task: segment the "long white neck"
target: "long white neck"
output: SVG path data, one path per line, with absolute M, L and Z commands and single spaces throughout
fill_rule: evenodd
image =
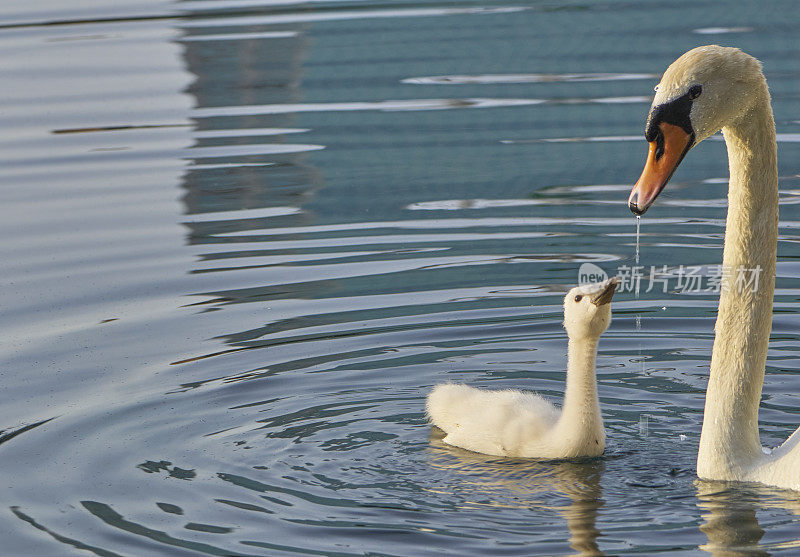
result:
M 597 392 L 595 367 L 598 339 L 594 338 L 581 337 L 576 339 L 570 338 L 568 344 L 568 360 L 565 393 L 561 416 L 558 423 L 557 428 L 565 433 L 569 430 L 573 431 L 580 430 L 588 436 L 594 436 L 598 428 L 602 431 L 603 427 Z
M 758 411 L 763 383 L 772 318 L 778 227 L 777 153 L 774 122 L 765 83 L 760 98 L 747 113 L 733 124 L 722 128 L 728 151 L 730 172 L 729 203 L 724 243 L 723 272 L 729 274 L 728 290 L 721 291 L 697 466 L 699 476 L 708 479 L 734 477 L 762 456 L 758 428 Z M 756 292 L 752 286 L 737 284 L 736 279 L 742 272 L 746 278 L 752 278 L 760 267 Z

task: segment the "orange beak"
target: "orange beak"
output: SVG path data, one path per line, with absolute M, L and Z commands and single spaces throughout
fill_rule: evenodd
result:
M 639 179 L 632 189 L 629 199 L 629 206 L 632 212 L 638 215 L 644 214 L 664 188 L 693 143 L 693 135 L 686 132 L 682 127 L 665 122 L 659 122 L 656 140 L 649 142 L 649 150 L 644 169 Z

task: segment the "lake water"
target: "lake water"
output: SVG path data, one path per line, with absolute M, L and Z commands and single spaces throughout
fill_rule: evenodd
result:
M 0 462 L 3 476 L 0 530 L 5 555 L 496 555 L 774 553 L 800 551 L 800 494 L 759 487 L 698 482 L 694 471 L 718 296 L 713 291 L 681 292 L 676 282 L 616 295 L 613 324 L 599 345 L 599 391 L 609 442 L 602 459 L 554 463 L 485 457 L 445 446 L 424 417 L 424 397 L 436 382 L 458 381 L 482 387 L 532 389 L 561 401 L 567 337 L 561 326 L 561 299 L 587 261 L 611 273 L 634 262 L 636 223 L 625 202 L 645 159 L 644 120 L 659 74 L 683 51 L 708 42 L 739 47 L 761 59 L 771 87 L 779 139 L 781 220 L 775 318 L 761 413 L 762 442 L 777 445 L 800 424 L 800 24 L 795 3 L 570 1 L 392 1 L 199 0 L 190 2 L 41 0 L 0 5 L 0 224 L 3 267 Z M 641 226 L 641 266 L 711 266 L 720 263 L 728 178 L 724 144 L 716 138 L 693 150 Z

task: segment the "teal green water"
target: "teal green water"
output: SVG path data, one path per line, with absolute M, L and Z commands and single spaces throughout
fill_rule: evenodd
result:
M 759 487 L 696 481 L 695 464 L 716 309 L 714 291 L 682 292 L 675 284 L 616 295 L 612 327 L 600 343 L 597 379 L 609 444 L 602 459 L 555 463 L 485 457 L 445 446 L 424 418 L 424 398 L 433 384 L 451 380 L 489 388 L 530 388 L 558 401 L 563 393 L 566 337 L 560 323 L 562 293 L 577 282 L 580 264 L 593 263 L 610 273 L 634 263 L 636 223 L 625 202 L 645 159 L 644 121 L 658 76 L 681 52 L 708 42 L 740 47 L 762 60 L 773 97 L 779 144 L 781 219 L 775 317 L 761 413 L 762 442 L 780 444 L 800 423 L 800 79 L 800 23 L 790 0 L 761 5 L 729 1 L 663 2 L 338 1 L 44 2 L 0 5 L 0 178 L 3 342 L 0 346 L 0 467 L 4 472 L 0 532 L 8 555 L 342 555 L 795 554 L 800 546 L 800 494 Z M 728 170 L 723 141 L 711 140 L 693 149 L 641 226 L 640 265 L 710 266 L 720 263 Z

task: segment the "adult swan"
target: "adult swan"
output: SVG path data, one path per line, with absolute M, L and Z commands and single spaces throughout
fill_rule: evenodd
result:
M 637 215 L 643 214 L 652 204 L 690 148 L 721 129 L 727 146 L 730 174 L 723 268 L 728 271 L 761 269 L 758 288 L 730 288 L 721 292 L 697 464 L 698 476 L 705 479 L 759 482 L 800 491 L 800 429 L 782 445 L 765 455 L 759 440 L 758 417 L 772 317 L 778 230 L 777 152 L 774 122 L 768 89 L 759 61 L 735 48 L 704 46 L 685 53 L 665 71 L 657 90 L 645 129 L 649 150 L 643 173 L 632 190 L 629 200 L 630 209 Z

